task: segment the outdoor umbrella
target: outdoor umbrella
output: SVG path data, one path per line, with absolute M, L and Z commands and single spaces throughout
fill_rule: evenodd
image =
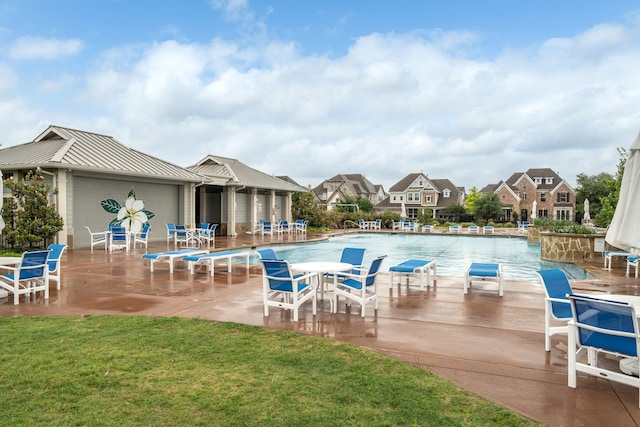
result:
M 629 251 L 633 254 L 637 254 L 640 249 L 640 225 L 638 221 L 640 217 L 640 132 L 631 147 L 629 155 L 626 162 L 621 184 L 619 199 L 612 221 L 608 229 L 605 239 L 610 245 L 623 250 Z

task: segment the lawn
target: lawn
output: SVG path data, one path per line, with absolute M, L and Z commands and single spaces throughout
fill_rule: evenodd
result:
M 182 426 L 321 426 L 527 426 L 536 424 L 483 398 L 465 391 L 427 371 L 350 344 L 324 338 L 239 324 L 180 318 L 87 316 L 83 317 L 20 317 L 0 318 L 0 364 L 1 425 Z

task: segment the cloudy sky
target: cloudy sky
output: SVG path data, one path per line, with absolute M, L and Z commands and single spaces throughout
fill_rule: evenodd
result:
M 126 145 L 182 166 L 190 166 L 209 154 L 235 158 L 266 173 L 289 176 L 302 185 L 315 185 L 337 173 L 360 173 L 387 189 L 408 174 L 421 171 L 433 178 L 447 178 L 460 186 L 480 188 L 531 168 L 551 167 L 574 186 L 576 174 L 614 173 L 619 158 L 617 147 L 628 148 L 640 130 L 640 5 L 634 0 L 601 1 L 597 0 L 451 0 L 447 1 L 269 0 L 0 0 L 0 142 L 5 147 L 30 141 L 51 124 L 111 135 Z

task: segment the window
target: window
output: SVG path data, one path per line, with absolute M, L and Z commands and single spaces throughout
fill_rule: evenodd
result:
M 563 203 L 568 203 L 569 201 L 569 193 L 565 192 L 562 192 L 558 193 L 558 202 Z
M 522 200 L 527 200 L 527 195 L 526 193 L 523 193 L 521 194 Z
M 421 187 L 425 186 L 424 185 L 422 180 L 419 180 L 419 186 Z
M 413 193 L 408 193 L 407 196 L 407 201 L 412 202 L 413 200 Z
M 553 178 L 545 178 L 545 184 L 553 184 Z
M 540 209 L 539 211 L 538 209 L 538 218 L 547 218 L 548 216 L 548 210 L 544 209 Z
M 547 194 L 545 193 L 540 193 L 540 198 L 541 202 L 546 202 L 547 200 Z
M 395 202 L 397 201 L 397 196 L 394 195 L 392 198 L 392 201 Z
M 404 196 L 402 195 L 401 196 L 400 194 L 399 199 L 401 202 L 404 200 Z
M 432 196 L 430 195 L 425 195 L 425 203 L 431 203 L 432 201 Z
M 571 219 L 571 210 L 569 209 L 557 209 L 556 208 L 555 213 L 556 220 L 565 220 L 570 221 Z
M 450 197 L 451 192 L 449 191 L 451 190 L 444 190 L 443 192 L 443 196 L 446 198 Z
M 534 178 L 535 185 L 536 184 L 542 184 L 542 178 Z

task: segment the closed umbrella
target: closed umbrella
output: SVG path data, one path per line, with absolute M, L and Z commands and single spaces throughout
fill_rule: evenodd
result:
M 640 132 L 630 149 L 630 152 L 626 162 L 621 184 L 619 199 L 612 221 L 608 229 L 605 239 L 609 244 L 617 248 L 636 254 L 640 251 L 640 226 L 638 226 L 638 218 L 640 218 Z
M 407 215 L 406 212 L 405 202 L 403 200 L 401 203 L 401 212 L 400 214 L 401 218 L 406 218 Z
M 532 205 L 531 214 L 531 219 L 535 219 L 536 218 L 537 210 L 537 201 L 534 200 Z

